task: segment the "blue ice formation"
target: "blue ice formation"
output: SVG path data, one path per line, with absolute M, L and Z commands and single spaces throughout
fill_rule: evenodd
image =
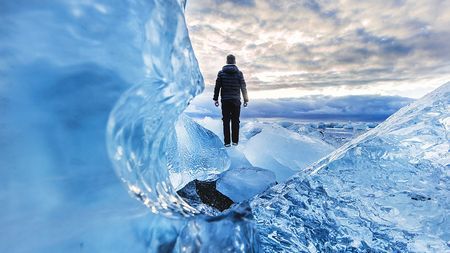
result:
M 183 114 L 181 114 L 175 126 L 175 134 L 168 146 L 168 151 L 167 155 L 169 176 L 173 187 L 178 190 L 194 179 L 205 180 L 226 170 L 230 165 L 230 159 L 219 137 L 207 129 L 203 127 L 187 116 Z
M 195 244 L 194 239 L 203 235 L 182 233 L 184 225 L 202 221 L 203 216 L 186 219 L 169 220 L 161 216 L 152 215 L 149 211 L 180 217 L 191 216 L 198 212 L 178 197 L 171 183 L 170 173 L 187 170 L 186 164 L 201 170 L 207 167 L 220 171 L 226 168 L 228 159 L 216 160 L 205 167 L 200 160 L 192 163 L 181 156 L 169 156 L 172 147 L 180 148 L 175 153 L 180 155 L 199 143 L 178 141 L 176 122 L 199 137 L 212 136 L 179 116 L 191 99 L 203 89 L 203 81 L 189 41 L 183 13 L 184 1 L 166 0 L 125 1 L 119 0 L 66 1 L 60 2 L 44 0 L 39 2 L 2 1 L 0 9 L 0 123 L 0 182 L 2 186 L 0 198 L 3 207 L 0 211 L 0 252 L 156 252 L 160 250 L 177 251 Z M 251 235 L 252 227 L 242 216 L 236 217 L 232 213 L 219 219 L 228 224 L 244 224 Z M 117 173 L 133 195 L 146 204 L 148 208 L 127 196 L 112 168 L 111 159 Z M 221 153 L 216 137 L 212 137 L 209 152 Z M 235 238 L 241 237 L 248 247 L 256 246 L 245 233 L 238 233 Z M 236 242 L 231 247 L 247 248 Z M 210 247 L 203 244 L 199 248 Z
M 327 143 L 318 138 L 306 135 L 302 135 L 274 124 L 260 127 L 261 131 L 252 136 L 245 144 L 242 151 L 245 155 L 246 159 L 254 166 L 271 170 L 275 173 L 277 181 L 282 182 L 299 171 L 304 169 L 324 156 L 332 152 L 335 148 Z
M 151 1 L 142 31 L 144 36 L 142 55 L 146 68 L 146 79 L 135 85 L 124 93 L 114 107 L 109 118 L 107 132 L 108 150 L 119 178 L 127 185 L 128 190 L 155 213 L 162 213 L 169 216 L 176 215 L 188 216 L 198 212 L 180 198 L 176 193 L 169 179 L 169 168 L 167 156 L 168 143 L 173 140 L 177 120 L 192 98 L 203 90 L 203 81 L 190 42 L 184 18 L 184 7 L 175 1 Z M 171 167 L 171 171 L 180 171 L 184 170 Z M 178 162 L 171 165 L 176 166 Z
M 260 168 L 254 167 L 246 167 L 242 168 L 233 168 L 225 172 L 220 175 L 217 181 L 217 190 L 231 199 L 237 203 L 242 202 L 249 199 L 262 192 L 268 188 L 276 183 L 276 179 L 275 175 L 272 171 Z
M 122 252 L 193 251 L 214 252 L 225 250 L 241 252 L 258 251 L 260 241 L 263 251 L 372 251 L 449 251 L 449 125 L 449 84 L 402 110 L 380 126 L 337 150 L 317 164 L 298 174 L 286 183 L 275 186 L 252 200 L 249 207 L 243 203 L 218 216 L 194 215 L 199 212 L 185 203 L 175 192 L 171 175 L 193 168 L 198 170 L 188 176 L 198 177 L 208 167 L 215 173 L 225 170 L 229 161 L 206 159 L 191 162 L 189 149 L 205 142 L 212 148 L 200 156 L 222 154 L 218 139 L 180 115 L 191 99 L 203 89 L 203 82 L 189 40 L 183 14 L 184 0 L 43 1 L 2 1 L 0 11 L 0 180 L 2 187 L 0 193 L 0 252 Z M 112 168 L 111 159 L 116 171 L 131 193 L 154 212 L 179 217 L 169 220 L 160 215 L 151 215 L 147 208 L 127 196 Z M 288 159 L 296 155 L 285 150 L 270 157 L 277 161 L 279 154 L 283 164 L 300 167 Z M 248 132 L 248 140 L 254 139 L 254 149 L 260 148 L 257 141 L 263 131 Z M 182 140 L 183 127 L 191 134 L 207 139 Z M 239 157 L 241 165 L 257 159 Z
M 319 130 L 308 126 L 308 131 L 300 130 L 300 126 L 291 122 L 289 128 L 282 127 L 276 122 L 265 122 L 258 120 L 248 120 L 244 119 L 241 125 L 239 146 L 226 149 L 227 153 L 231 160 L 230 168 L 257 167 L 269 170 L 275 173 L 277 182 L 282 182 L 291 176 L 311 165 L 318 160 L 335 150 L 335 147 L 329 143 L 337 143 L 336 139 L 341 138 L 334 133 L 329 133 L 330 130 Z M 222 125 L 221 120 L 214 120 L 210 118 L 196 119 L 201 125 L 213 131 L 218 135 L 222 136 Z
M 176 252 L 236 252 L 240 253 L 255 252 L 260 252 L 260 249 L 257 236 L 252 218 L 252 214 L 247 202 L 243 204 L 238 205 L 222 214 L 213 217 L 200 215 L 195 218 L 188 219 L 187 224 L 182 228 L 176 241 Z
M 122 139 L 133 146 L 138 136 L 126 140 L 119 138 L 129 133 L 150 133 L 154 130 L 172 131 L 174 126 L 160 125 L 159 118 L 167 115 L 169 121 L 176 122 L 175 111 L 181 112 L 191 97 L 202 90 L 203 82 L 187 34 L 183 11 L 184 1 L 166 0 L 148 0 L 126 1 L 121 0 L 55 1 L 44 0 L 40 1 L 0 1 L 0 191 L 0 252 L 154 252 L 160 247 L 170 247 L 171 239 L 176 239 L 181 221 L 168 220 L 150 213 L 147 208 L 129 197 L 115 174 L 105 146 L 106 140 L 105 131 L 111 110 L 121 114 L 120 101 L 129 101 L 127 108 L 138 107 L 128 115 L 112 115 L 110 122 L 112 133 L 117 129 L 117 145 Z M 155 92 L 151 97 L 162 103 L 154 108 L 136 105 L 143 100 L 132 98 L 146 96 L 145 92 Z M 163 148 L 159 149 L 155 146 L 166 141 L 156 140 L 150 143 L 152 150 L 166 152 Z M 157 112 L 152 119 L 143 117 L 139 122 L 139 113 Z M 124 156 L 136 155 L 140 149 L 124 149 Z M 121 124 L 119 119 L 130 118 L 130 127 Z M 172 200 L 172 195 L 167 194 L 160 198 Z M 153 157 L 155 164 L 159 158 Z M 140 174 L 144 179 L 148 174 Z
M 313 252 L 335 251 L 382 252 L 449 252 L 450 226 L 450 188 L 449 184 L 450 146 L 449 134 L 450 124 L 450 83 L 447 83 L 421 99 L 403 108 L 377 127 L 341 147 L 305 171 L 309 176 L 297 175 L 284 184 L 277 185 L 252 201 L 251 205 L 260 235 L 263 250 L 269 252 L 290 251 Z

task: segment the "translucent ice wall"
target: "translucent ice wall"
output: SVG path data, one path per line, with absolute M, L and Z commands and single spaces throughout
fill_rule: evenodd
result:
M 449 240 L 450 186 L 449 162 L 450 158 L 450 84 L 449 82 L 421 99 L 403 108 L 377 127 L 340 148 L 306 171 L 311 176 L 305 177 L 298 175 L 284 184 L 276 186 L 252 202 L 253 211 L 265 250 L 274 252 L 282 250 L 324 251 L 437 252 L 446 252 L 450 250 Z
M 144 25 L 143 59 L 147 67 L 146 79 L 134 86 L 122 95 L 110 115 L 107 133 L 109 154 L 113 161 L 117 172 L 119 176 L 131 192 L 154 212 L 160 212 L 168 215 L 179 214 L 187 215 L 197 212 L 184 202 L 175 192 L 170 182 L 168 172 L 167 147 L 175 130 L 174 127 L 179 115 L 187 106 L 190 100 L 203 89 L 203 81 L 195 58 L 193 54 L 184 19 L 184 7 L 175 1 L 154 1 Z
M 1 247 L 9 247 L 9 238 L 24 234 L 31 248 L 42 242 L 51 245 L 67 242 L 60 235 L 64 235 L 67 227 L 80 223 L 80 230 L 98 231 L 105 224 L 126 227 L 126 221 L 114 223 L 112 217 L 132 216 L 146 211 L 129 200 L 125 190 L 117 188 L 118 182 L 105 147 L 108 137 L 110 152 L 125 183 L 142 200 L 156 203 L 147 205 L 156 211 L 161 209 L 187 213 L 196 212 L 183 204 L 174 193 L 168 177 L 165 146 L 174 130 L 175 122 L 192 97 L 203 89 L 203 82 L 190 44 L 183 13 L 184 1 L 153 0 L 137 1 L 108 0 L 74 1 L 0 1 L 0 141 L 0 183 L 2 187 L 0 198 L 3 208 L 0 212 L 0 226 L 12 232 L 0 242 Z M 35 231 L 49 231 L 43 240 L 44 233 L 32 237 Z M 12 252 L 10 248 L 0 248 L 2 252 Z M 67 217 L 67 222 L 61 222 L 62 216 Z M 109 133 L 104 134 L 108 124 Z
M 137 135 L 123 146 L 123 157 L 133 163 L 132 155 L 143 154 L 142 162 L 162 163 L 163 170 L 167 168 L 163 158 L 155 157 L 163 153 L 161 136 L 173 130 L 164 120 L 175 122 L 177 113 L 181 112 L 191 97 L 202 89 L 202 81 L 188 38 L 183 15 L 183 2 L 164 0 L 140 0 L 132 1 L 116 0 L 14 1 L 0 1 L 0 200 L 2 207 L 0 211 L 0 252 L 106 252 L 117 251 L 145 252 L 148 247 L 146 242 L 155 240 L 143 234 L 151 217 L 147 209 L 128 196 L 116 176 L 105 147 L 107 122 L 112 109 L 116 108 L 110 120 L 113 155 L 130 130 Z M 172 203 L 173 197 L 170 186 L 154 185 L 149 181 L 146 186 L 164 189 L 155 203 Z M 155 172 L 139 174 L 144 181 L 152 173 L 163 182 L 167 181 L 167 172 Z M 158 133 L 153 142 L 147 142 L 148 134 Z M 140 104 L 145 96 L 151 97 L 147 104 Z M 155 112 L 152 119 L 139 116 Z M 128 164 L 117 159 L 120 166 Z M 144 149 L 155 153 L 151 157 Z M 122 124 L 125 117 L 130 125 Z M 136 140 L 142 141 L 142 145 L 136 144 Z M 159 105 L 151 104 L 158 100 Z

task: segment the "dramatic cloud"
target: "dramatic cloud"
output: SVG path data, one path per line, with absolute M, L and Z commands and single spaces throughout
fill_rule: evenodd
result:
M 418 98 L 450 79 L 450 1 L 442 0 L 418 1 L 395 0 L 390 1 L 322 0 L 302 0 L 298 1 L 278 0 L 227 0 L 193 0 L 188 2 L 186 14 L 191 37 L 207 85 L 213 85 L 218 71 L 222 66 L 228 53 L 236 54 L 238 65 L 244 73 L 248 83 L 251 98 L 264 98 L 299 97 L 307 95 L 394 95 Z
M 264 118 L 271 118 L 275 117 L 284 118 L 292 118 L 310 120 L 342 120 L 365 121 L 381 121 L 385 119 L 402 107 L 413 101 L 413 99 L 395 96 L 383 96 L 368 95 L 364 96 L 345 96 L 341 97 L 321 96 L 312 96 L 297 98 L 265 99 L 259 99 L 251 101 L 248 108 L 241 108 L 241 117 L 246 118 L 253 118 L 257 117 Z M 215 107 L 210 96 L 207 96 L 208 92 L 196 98 L 187 109 L 187 113 L 193 116 L 207 116 L 215 118 L 221 118 L 221 113 L 220 109 Z

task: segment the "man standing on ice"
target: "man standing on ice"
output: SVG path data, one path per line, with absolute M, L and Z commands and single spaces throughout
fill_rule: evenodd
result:
M 231 54 L 227 56 L 227 63 L 218 74 L 214 91 L 214 95 L 213 99 L 217 108 L 219 105 L 218 98 L 220 90 L 222 107 L 224 142 L 225 147 L 230 147 L 231 140 L 234 146 L 238 145 L 239 137 L 239 123 L 241 100 L 240 92 L 244 99 L 243 107 L 247 107 L 248 99 L 246 84 L 242 72 L 237 68 L 236 63 L 235 56 Z M 231 127 L 232 137 L 230 142 L 230 120 L 231 122 Z

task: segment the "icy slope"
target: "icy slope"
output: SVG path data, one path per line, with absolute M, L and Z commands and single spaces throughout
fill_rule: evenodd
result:
M 257 222 L 264 249 L 270 252 L 299 250 L 312 252 L 329 250 L 384 251 L 446 252 L 450 250 L 449 239 L 450 188 L 449 157 L 450 82 L 430 94 L 402 109 L 377 127 L 340 148 L 306 171 L 310 173 L 309 177 L 296 176 L 284 184 L 276 186 L 252 201 L 253 213 Z

